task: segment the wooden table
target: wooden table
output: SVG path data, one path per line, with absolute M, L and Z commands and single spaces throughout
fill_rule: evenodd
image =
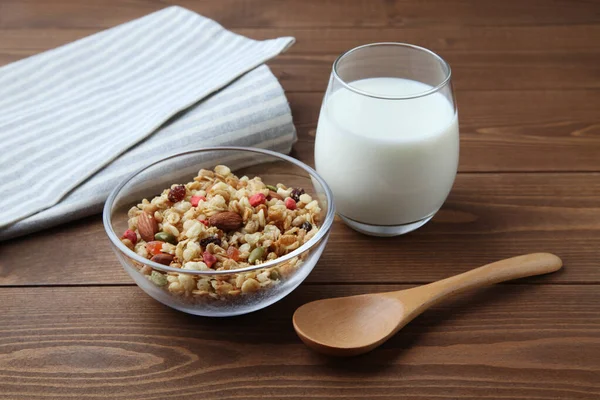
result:
M 299 136 L 293 155 L 310 164 L 319 107 L 333 60 L 343 50 L 372 41 L 404 41 L 429 47 L 448 60 L 452 67 L 461 123 L 461 170 L 448 201 L 432 222 L 407 237 L 374 239 L 359 235 L 337 221 L 323 257 L 306 283 L 282 302 L 252 315 L 226 319 L 207 319 L 178 313 L 152 300 L 133 284 L 110 250 L 99 216 L 0 244 L 0 399 L 63 399 L 72 398 L 165 399 L 188 398 L 211 399 L 395 399 L 513 398 L 530 399 L 600 399 L 600 1 L 566 0 L 426 0 L 261 0 L 182 0 L 177 3 L 216 20 L 232 30 L 259 40 L 289 34 L 298 39 L 290 51 L 269 63 L 287 91 Z M 565 268 L 560 273 L 510 283 L 462 296 L 421 316 L 385 345 L 368 355 L 348 360 L 330 359 L 311 352 L 295 337 L 290 318 L 296 307 L 312 299 L 403 288 L 439 279 L 500 258 L 536 251 L 552 251 L 564 258 Z M 166 6 L 170 1 L 114 0 L 0 0 L 0 64 L 5 64 L 141 16 Z

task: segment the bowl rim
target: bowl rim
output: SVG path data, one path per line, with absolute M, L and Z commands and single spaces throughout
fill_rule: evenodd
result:
M 105 202 L 103 209 L 103 223 L 105 232 L 114 246 L 127 256 L 140 263 L 165 272 L 170 272 L 209 276 L 220 275 L 228 275 L 252 271 L 276 266 L 295 257 L 318 244 L 328 233 L 334 220 L 335 214 L 335 208 L 332 191 L 324 180 L 314 169 L 302 162 L 284 154 L 269 150 L 251 147 L 233 146 L 217 146 L 213 147 L 204 147 L 172 154 L 154 161 L 130 174 L 113 189 Z M 307 172 L 311 178 L 316 179 L 324 190 L 328 203 L 326 216 L 317 234 L 293 252 L 261 264 L 233 270 L 211 271 L 187 270 L 168 266 L 154 262 L 139 255 L 124 245 L 112 227 L 110 220 L 110 215 L 112 207 L 116 198 L 123 188 L 134 178 L 144 171 L 161 162 L 181 156 L 210 151 L 239 151 L 262 154 L 274 157 L 293 164 Z

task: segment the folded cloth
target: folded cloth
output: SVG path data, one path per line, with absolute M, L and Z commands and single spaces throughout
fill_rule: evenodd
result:
M 183 8 L 174 6 L 58 48 L 0 68 L 0 138 L 7 150 L 0 160 L 0 241 L 98 212 L 111 189 L 127 175 L 151 161 L 177 151 L 217 145 L 255 146 L 288 153 L 296 138 L 289 107 L 281 86 L 263 62 L 283 51 L 293 43 L 293 38 L 256 41 L 229 32 L 213 21 Z

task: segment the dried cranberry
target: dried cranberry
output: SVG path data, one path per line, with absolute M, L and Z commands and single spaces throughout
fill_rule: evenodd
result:
M 266 200 L 266 196 L 262 193 L 256 193 L 249 198 L 249 202 L 251 206 L 255 207 L 259 205 L 264 203 Z
M 206 248 L 207 245 L 211 243 L 213 243 L 218 246 L 222 245 L 221 244 L 221 240 L 219 237 L 215 236 L 206 238 L 200 240 L 200 245 L 204 248 Z
M 206 250 L 203 254 L 203 261 L 210 269 L 217 261 L 217 260 L 215 256 L 207 251 Z
M 312 225 L 307 221 L 306 221 L 301 225 L 301 229 L 303 229 L 308 232 L 309 231 L 312 229 Z
M 133 230 L 127 229 L 124 233 L 122 237 L 123 238 L 129 239 L 132 243 L 134 246 L 137 242 L 137 236 L 135 232 Z
M 200 222 L 204 225 L 208 227 L 210 226 L 210 224 L 208 220 L 206 219 L 202 220 L 197 220 Z
M 284 203 L 287 209 L 291 210 L 295 210 L 297 208 L 297 204 L 296 203 L 293 199 L 288 197 L 288 198 L 285 199 Z
M 206 201 L 206 198 L 203 196 L 192 196 L 190 200 L 190 204 L 191 203 L 193 207 L 197 207 L 200 201 Z
M 186 194 L 186 189 L 184 185 L 179 185 L 170 189 L 169 193 L 168 194 L 168 200 L 174 203 L 178 202 L 184 199 Z
M 300 200 L 300 196 L 303 194 L 305 194 L 305 190 L 301 188 L 297 188 L 293 189 L 290 195 L 290 196 L 295 202 L 299 202 Z

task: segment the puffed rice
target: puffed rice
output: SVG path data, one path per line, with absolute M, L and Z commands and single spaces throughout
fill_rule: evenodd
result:
M 287 208 L 284 201 L 295 190 L 280 183 L 276 184 L 277 194 L 284 199 L 269 196 L 270 190 L 260 177 L 250 178 L 246 176 L 239 178 L 225 165 L 217 165 L 213 171 L 202 169 L 192 181 L 185 184 L 186 194 L 182 200 L 172 204 L 168 199 L 170 189 L 166 189 L 158 196 L 150 200 L 146 199 L 128 211 L 128 228 L 137 233 L 137 217 L 143 212 L 149 213 L 157 221 L 159 230 L 172 235 L 177 239 L 177 244 L 162 243 L 162 252 L 174 255 L 170 266 L 186 271 L 211 271 L 232 270 L 232 275 L 195 275 L 184 273 L 165 273 L 140 265 L 140 272 L 157 285 L 174 294 L 188 298 L 225 299 L 257 292 L 277 284 L 289 277 L 302 263 L 301 256 L 274 267 L 244 273 L 234 274 L 236 270 L 276 259 L 297 249 L 313 237 L 318 231 L 321 218 L 321 208 L 316 200 L 299 188 L 302 193 L 299 197 L 298 208 L 291 210 Z M 236 213 L 242 217 L 243 224 L 237 230 L 225 232 L 209 224 L 210 217 L 226 211 Z M 138 243 L 124 243 L 142 257 L 149 259 L 153 257 L 138 233 Z M 249 198 L 260 193 L 264 195 L 263 202 L 255 206 L 250 205 Z M 192 196 L 203 196 L 194 208 L 190 201 Z M 253 264 L 248 263 L 251 252 Z

